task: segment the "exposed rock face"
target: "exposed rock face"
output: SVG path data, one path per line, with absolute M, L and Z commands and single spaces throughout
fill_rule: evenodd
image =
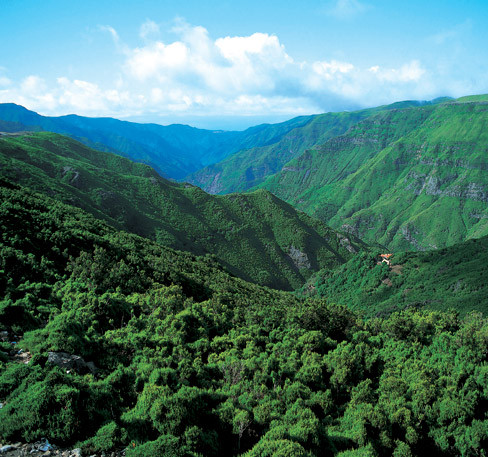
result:
M 352 253 L 356 253 L 357 251 L 351 244 L 350 240 L 348 237 L 338 234 L 337 236 L 340 241 L 339 242 L 341 246 L 342 246 L 350 252 Z
M 415 238 L 414 233 L 414 232 L 418 233 L 419 232 L 414 229 L 416 228 L 411 228 L 408 226 L 403 226 L 401 229 L 401 233 L 405 240 L 409 242 L 416 250 L 421 251 L 425 251 L 426 249 L 425 247 L 421 245 L 419 241 Z
M 413 191 L 415 195 L 421 195 L 424 191 L 426 195 L 455 197 L 466 200 L 467 199 L 484 202 L 488 202 L 488 189 L 482 184 L 474 182 L 454 183 L 459 176 L 453 175 L 447 176 L 442 179 L 435 176 L 416 173 L 415 171 L 411 171 L 405 180 L 412 179 L 407 185 L 405 189 Z
M 288 255 L 291 259 L 296 267 L 300 269 L 304 268 L 309 269 L 311 268 L 311 263 L 306 253 L 303 252 L 291 245 L 288 251 Z
M 97 369 L 93 362 L 85 362 L 83 358 L 79 356 L 70 354 L 63 352 L 48 352 L 48 363 L 56 365 L 67 370 L 75 370 L 81 374 L 90 373 L 96 373 Z
M 211 184 L 205 189 L 208 193 L 212 194 L 216 194 L 220 192 L 221 191 L 223 187 L 220 181 L 220 178 L 222 173 L 218 171 L 218 173 L 214 175 Z M 213 176 L 210 173 L 207 177 L 205 175 L 203 179 L 207 179 Z

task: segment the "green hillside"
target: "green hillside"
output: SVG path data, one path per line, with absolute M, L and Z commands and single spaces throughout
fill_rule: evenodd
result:
M 450 102 L 444 104 L 397 110 L 385 113 L 379 113 L 359 123 L 344 135 L 332 139 L 317 149 L 308 151 L 285 166 L 281 172 L 268 179 L 262 186 L 299 208 L 327 222 L 333 227 L 353 233 L 367 241 L 376 241 L 392 250 L 422 250 L 443 247 L 488 234 L 488 215 L 486 206 L 488 191 L 487 157 L 488 145 L 488 106 L 483 102 Z
M 190 182 L 213 194 L 223 194 L 246 190 L 262 182 L 264 178 L 279 171 L 287 162 L 307 149 L 332 137 L 342 134 L 352 125 L 368 115 L 366 110 L 352 113 L 327 113 L 315 117 L 303 126 L 295 128 L 288 133 L 279 141 L 270 145 L 241 150 L 216 164 L 210 165 L 185 178 Z
M 479 102 L 488 102 L 488 94 L 484 94 L 480 95 L 476 95 L 460 97 L 461 98 L 456 99 L 456 102 L 460 103 Z
M 190 173 L 212 163 L 217 162 L 236 151 L 247 148 L 275 143 L 289 131 L 308 122 L 312 117 L 302 116 L 277 124 L 264 124 L 253 127 L 241 132 L 204 130 L 177 124 L 166 126 L 154 124 L 141 124 L 109 118 L 91 118 L 74 115 L 55 117 L 42 116 L 21 106 L 10 103 L 0 104 L 0 133 L 2 120 L 18 124 L 18 130 L 49 131 L 69 136 L 93 148 L 122 155 L 136 161 L 149 164 L 161 174 L 174 179 L 181 179 Z
M 222 161 L 208 166 L 188 176 L 186 180 L 200 187 L 209 193 L 224 194 L 232 192 L 244 191 L 263 182 L 266 178 L 282 170 L 283 166 L 296 157 L 300 156 L 306 150 L 322 144 L 328 140 L 343 134 L 360 121 L 378 112 L 416 106 L 426 106 L 439 103 L 446 99 L 437 99 L 430 102 L 410 101 L 399 102 L 389 105 L 351 112 L 327 113 L 315 116 L 302 126 L 298 126 L 286 134 L 278 141 L 272 144 L 242 150 L 231 155 Z
M 119 229 L 123 229 L 154 240 L 163 245 L 191 252 L 198 255 L 209 254 L 216 256 L 229 271 L 245 279 L 280 289 L 298 288 L 315 270 L 337 266 L 352 256 L 363 245 L 355 239 L 339 234 L 317 220 L 297 211 L 268 192 L 262 190 L 244 195 L 212 196 L 193 186 L 168 182 L 148 166 L 135 163 L 118 156 L 93 150 L 69 138 L 50 133 L 38 133 L 22 136 L 0 136 L 0 175 L 65 202 L 82 208 Z
M 174 251 L 137 236 L 118 231 L 80 210 L 0 180 L 0 348 L 0 438 L 4 444 L 45 438 L 58 446 L 80 447 L 84 455 L 105 455 L 125 449 L 126 457 L 167 456 L 335 456 L 483 456 L 488 444 L 487 381 L 488 321 L 476 313 L 461 319 L 454 313 L 409 311 L 366 322 L 349 309 L 252 285 L 229 275 L 210 259 Z
M 351 308 L 363 311 L 368 316 L 383 315 L 407 308 L 423 308 L 442 311 L 452 308 L 462 315 L 473 309 L 488 314 L 488 236 L 434 251 L 398 253 L 391 257 L 389 266 L 376 254 L 360 254 L 332 272 L 328 271 L 321 271 L 302 288 L 301 294 L 325 297 L 329 303 L 347 304 Z

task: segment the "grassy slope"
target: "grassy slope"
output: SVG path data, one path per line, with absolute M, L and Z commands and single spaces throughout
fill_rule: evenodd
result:
M 290 131 L 275 143 L 242 150 L 231 155 L 222 161 L 198 171 L 187 177 L 188 181 L 201 187 L 208 192 L 225 194 L 227 193 L 246 190 L 261 183 L 268 177 L 280 171 L 285 164 L 309 149 L 324 143 L 328 140 L 343 134 L 360 121 L 378 112 L 414 106 L 423 106 L 437 103 L 441 100 L 435 100 L 430 102 L 404 101 L 385 106 L 350 112 L 327 113 L 316 116 L 302 126 L 298 126 Z
M 436 251 L 399 253 L 392 256 L 391 269 L 385 263 L 378 265 L 378 257 L 373 254 L 360 254 L 332 272 L 319 272 L 301 291 L 324 297 L 331 302 L 347 305 L 352 308 L 364 311 L 367 316 L 382 315 L 410 307 L 423 307 L 436 310 L 446 310 L 452 307 L 463 315 L 470 310 L 482 311 L 485 315 L 488 311 L 488 236 L 462 243 Z
M 228 155 L 243 148 L 274 143 L 290 130 L 307 122 L 310 117 L 298 117 L 282 123 L 269 125 L 265 124 L 250 128 L 241 132 L 229 132 L 205 130 L 183 125 L 162 126 L 155 124 L 142 124 L 122 121 L 110 118 L 90 118 L 73 115 L 57 117 L 45 117 L 14 104 L 0 104 L 0 120 L 20 123 L 29 126 L 29 130 L 46 130 L 70 136 L 95 149 L 112 152 L 128 157 L 136 161 L 150 164 L 162 174 L 178 180 L 190 173 L 211 163 L 221 160 Z
M 395 250 L 426 249 L 451 245 L 470 238 L 488 234 L 488 214 L 486 208 L 488 182 L 486 153 L 488 145 L 488 105 L 482 102 L 453 102 L 433 107 L 424 107 L 379 114 L 360 123 L 343 136 L 331 140 L 316 151 L 309 151 L 287 166 L 284 171 L 269 179 L 263 186 L 303 210 L 328 222 L 333 227 L 348 230 L 368 241 L 374 240 Z
M 359 245 L 332 230 L 317 220 L 297 211 L 268 192 L 260 191 L 245 195 L 212 196 L 193 186 L 172 183 L 162 178 L 150 167 L 135 163 L 118 156 L 93 150 L 67 137 L 49 133 L 39 133 L 22 137 L 3 137 L 0 141 L 1 174 L 5 177 L 68 203 L 82 208 L 120 229 L 124 229 L 155 240 L 164 245 L 198 254 L 212 253 L 232 272 L 240 277 L 277 288 L 289 289 L 299 287 L 311 273 L 321 268 L 336 266 L 351 257 L 351 249 L 357 250 Z M 290 257 L 295 249 L 306 254 L 310 265 L 301 264 Z
M 352 113 L 329 113 L 317 116 L 305 125 L 294 129 L 285 135 L 280 141 L 270 145 L 241 150 L 218 163 L 211 165 L 188 176 L 187 180 L 211 193 L 220 193 L 224 194 L 232 192 L 243 191 L 258 184 L 267 176 L 275 173 L 281 169 L 283 165 L 297 155 L 316 144 L 324 142 L 329 138 L 343 133 L 350 126 L 366 115 L 365 111 Z

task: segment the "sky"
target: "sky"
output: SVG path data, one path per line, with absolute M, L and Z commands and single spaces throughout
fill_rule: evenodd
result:
M 407 99 L 428 100 L 441 96 L 458 96 L 488 93 L 488 1 L 422 0 L 315 0 L 299 1 L 283 0 L 209 1 L 125 0 L 0 0 L 0 103 L 13 102 L 45 115 L 76 114 L 97 117 L 108 116 L 127 120 L 165 124 L 182 123 L 213 129 L 241 129 L 264 122 L 279 122 L 296 116 L 369 107 Z

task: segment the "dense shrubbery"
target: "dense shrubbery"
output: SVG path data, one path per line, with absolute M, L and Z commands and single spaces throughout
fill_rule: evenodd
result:
M 4 440 L 34 440 L 44 436 L 57 443 L 79 443 L 88 454 L 128 446 L 127 456 L 182 455 L 310 456 L 317 455 L 364 456 L 453 455 L 484 455 L 488 445 L 488 364 L 488 323 L 477 313 L 462 319 L 455 313 L 407 311 L 365 321 L 348 308 L 255 286 L 230 276 L 208 258 L 197 258 L 161 247 L 146 240 L 114 230 L 81 211 L 24 190 L 2 186 L 0 266 L 2 303 L 0 329 L 24 334 L 19 346 L 34 356 L 27 366 L 11 358 L 0 358 L 0 437 Z M 99 372 L 84 374 L 62 369 L 47 362 L 47 351 L 64 351 L 94 362 Z
M 469 311 L 488 312 L 488 237 L 482 237 L 436 251 L 400 253 L 392 255 L 390 268 L 384 262 L 378 265 L 379 255 L 367 253 L 358 255 L 336 270 L 322 270 L 301 289 L 300 294 L 326 298 L 330 302 L 344 304 L 353 309 L 360 310 L 368 316 L 386 316 L 395 311 L 411 307 L 420 309 L 443 310 L 453 308 L 462 315 Z

